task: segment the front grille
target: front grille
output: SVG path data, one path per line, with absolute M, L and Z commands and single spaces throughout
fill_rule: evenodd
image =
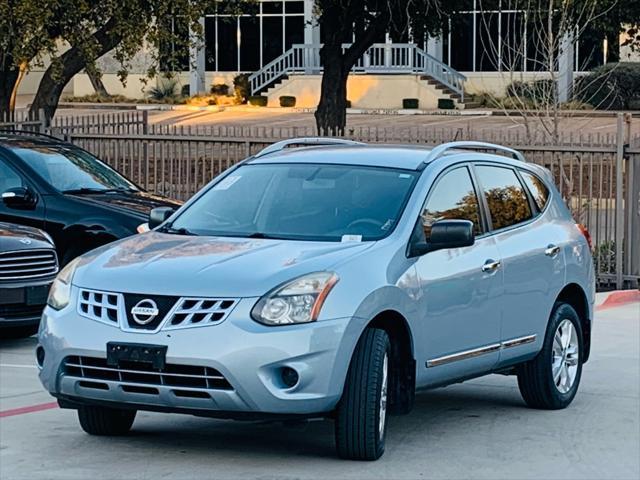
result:
M 118 319 L 121 308 L 121 297 L 115 293 L 102 292 L 83 289 L 80 292 L 78 304 L 78 310 L 81 315 L 91 319 L 110 324 L 118 324 Z
M 69 356 L 64 359 L 64 375 L 76 377 L 88 380 L 108 381 L 159 386 L 223 390 L 232 390 L 231 386 L 220 372 L 210 367 L 174 364 L 167 364 L 163 370 L 154 369 L 151 364 L 136 362 L 121 362 L 117 368 L 107 365 L 106 359 L 86 356 Z
M 44 305 L 39 305 L 27 306 L 23 304 L 12 304 L 8 305 L 0 305 L 0 318 L 7 320 L 15 320 L 35 318 L 41 316 L 44 309 Z
M 51 249 L 34 249 L 28 250 L 5 252 L 0 253 L 0 281 L 7 280 L 18 280 L 52 276 L 56 274 L 58 270 L 58 264 L 55 251 Z
M 214 325 L 223 321 L 238 303 L 238 299 L 222 298 L 204 298 L 176 297 L 166 296 L 109 292 L 85 289 L 80 289 L 77 309 L 79 314 L 87 318 L 120 327 L 125 330 L 153 333 L 159 330 L 172 330 L 200 326 Z M 131 313 L 132 308 L 146 300 L 152 300 L 158 308 L 158 316 L 148 323 L 144 324 L 137 323 Z
M 178 303 L 176 307 L 171 314 L 166 324 L 165 329 L 180 328 L 197 325 L 204 325 L 221 322 L 231 311 L 238 301 L 231 299 L 215 299 L 193 298 L 183 298 Z

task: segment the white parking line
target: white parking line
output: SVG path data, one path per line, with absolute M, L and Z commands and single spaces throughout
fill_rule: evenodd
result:
M 30 365 L 12 364 L 0 364 L 0 368 L 4 367 L 13 368 L 37 368 L 37 366 L 35 365 Z

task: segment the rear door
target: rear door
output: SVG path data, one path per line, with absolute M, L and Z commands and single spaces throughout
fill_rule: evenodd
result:
M 483 193 L 483 200 L 489 213 L 490 224 L 502 262 L 504 281 L 504 294 L 502 298 L 503 318 L 501 339 L 502 345 L 500 364 L 513 362 L 539 350 L 543 340 L 546 324 L 556 295 L 560 290 L 564 281 L 564 257 L 558 234 L 562 232 L 547 217 L 523 184 L 523 178 L 517 169 L 508 166 L 482 163 L 474 165 L 475 174 Z M 544 191 L 539 191 L 536 196 L 544 198 Z
M 467 166 L 455 166 L 440 175 L 429 193 L 421 215 L 422 233 L 428 242 L 431 225 L 440 219 L 465 219 L 474 222 L 476 238 L 474 246 L 441 250 L 427 253 L 417 259 L 416 268 L 420 290 L 419 310 L 422 316 L 422 324 L 417 334 L 422 351 L 426 352 L 426 358 L 422 361 L 426 367 L 419 379 L 420 385 L 433 385 L 488 371 L 498 362 L 499 354 L 501 316 L 500 301 L 503 285 L 499 254 L 494 238 L 486 234 L 476 189 Z

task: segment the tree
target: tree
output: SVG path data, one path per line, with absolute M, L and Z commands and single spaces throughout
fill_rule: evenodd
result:
M 184 46 L 193 39 L 182 38 L 174 32 L 165 28 L 163 22 L 155 22 L 178 14 L 198 37 L 202 35 L 200 20 L 211 0 L 129 0 L 125 2 L 110 0 L 0 0 L 0 114 L 11 110 L 11 97 L 18 88 L 20 72 L 42 63 L 45 55 L 50 56 L 50 62 L 43 76 L 31 108 L 32 113 L 43 109 L 48 120 L 53 116 L 64 88 L 74 75 L 84 70 L 99 76 L 96 60 L 106 53 L 112 51 L 121 68 L 119 74 L 124 83 L 133 56 L 145 45 L 158 46 L 164 42 Z M 151 49 L 151 66 L 147 73 L 151 77 L 157 74 L 157 67 L 160 53 L 158 49 Z
M 424 34 L 435 34 L 441 31 L 445 14 L 464 4 L 464 0 L 316 0 L 316 8 L 319 24 L 324 37 L 324 43 L 319 55 L 324 68 L 322 79 L 320 99 L 315 115 L 316 123 L 319 133 L 325 135 L 340 135 L 344 133 L 346 122 L 347 79 L 350 71 L 367 49 L 388 32 L 395 41 L 407 37 L 410 29 L 414 38 L 424 38 Z M 343 50 L 343 43 L 351 44 Z

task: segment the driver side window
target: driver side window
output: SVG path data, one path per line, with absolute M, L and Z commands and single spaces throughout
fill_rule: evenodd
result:
M 470 220 L 474 225 L 474 235 L 479 235 L 483 234 L 480 218 L 479 202 L 467 167 L 460 167 L 447 173 L 437 181 L 436 185 L 431 191 L 421 215 L 425 239 L 429 242 L 432 225 L 439 220 L 452 219 Z
M 4 160 L 0 159 L 0 195 L 10 189 L 24 186 L 22 179 L 13 169 L 9 168 L 6 164 Z

